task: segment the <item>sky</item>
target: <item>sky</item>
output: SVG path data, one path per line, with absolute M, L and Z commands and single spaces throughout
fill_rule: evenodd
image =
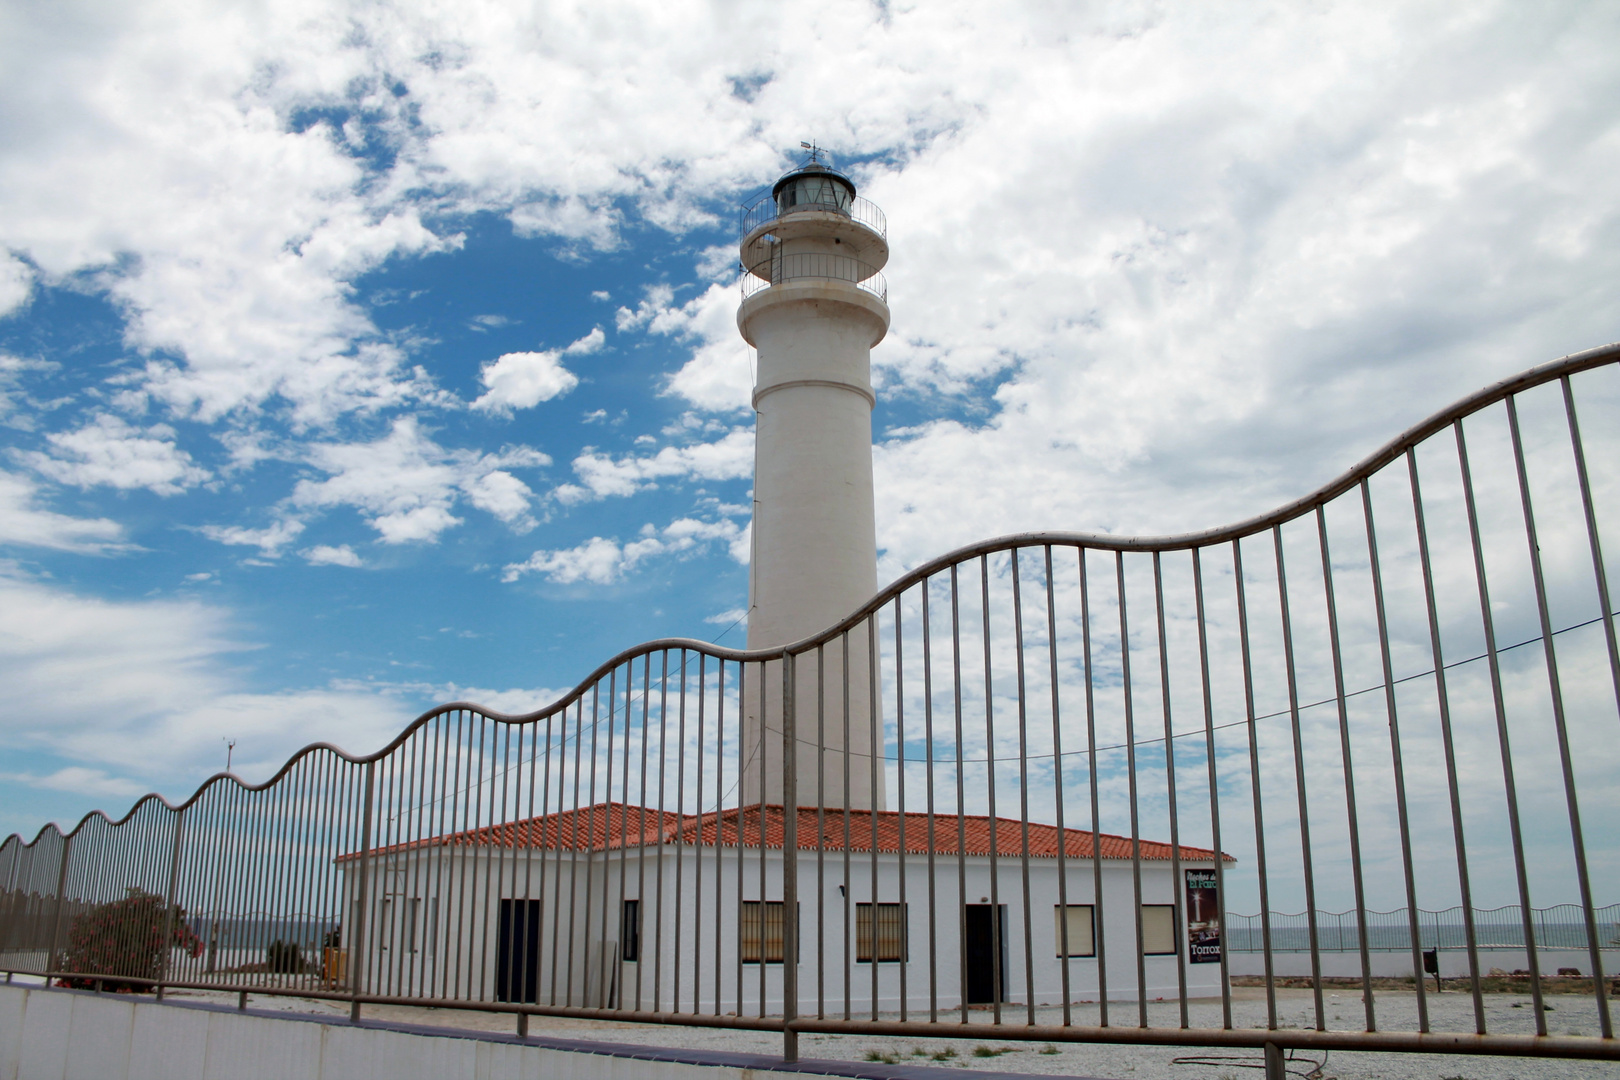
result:
M 459 698 L 514 712 L 546 705 L 623 647 L 666 635 L 743 645 L 752 446 L 751 355 L 735 330 L 737 208 L 818 142 L 888 216 L 891 331 L 873 354 L 878 544 L 883 582 L 961 543 L 1030 529 L 1162 534 L 1226 524 L 1306 494 L 1412 423 L 1492 380 L 1619 337 L 1620 11 L 1613 4 L 874 4 L 630 3 L 0 2 L 0 742 L 0 834 L 123 807 L 150 789 L 178 800 L 224 765 L 261 780 L 310 740 L 369 753 L 432 704 Z

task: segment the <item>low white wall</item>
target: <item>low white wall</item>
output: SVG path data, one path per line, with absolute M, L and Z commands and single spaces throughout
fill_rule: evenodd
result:
M 491 1080 L 736 1080 L 759 1073 L 759 1067 L 699 1065 L 554 1049 L 486 1035 L 426 1035 L 369 1027 L 351 1027 L 345 1022 L 263 1015 L 185 1004 L 158 1004 L 150 998 L 58 990 L 13 984 L 0 986 L 0 1080 L 415 1080 L 442 1080 L 446 1077 Z

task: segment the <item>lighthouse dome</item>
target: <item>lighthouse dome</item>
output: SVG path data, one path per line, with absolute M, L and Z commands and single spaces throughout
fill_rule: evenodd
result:
M 847 214 L 856 193 L 855 185 L 851 179 L 837 170 L 818 161 L 810 161 L 784 174 L 773 186 L 772 193 L 779 214 L 807 210 L 828 210 Z

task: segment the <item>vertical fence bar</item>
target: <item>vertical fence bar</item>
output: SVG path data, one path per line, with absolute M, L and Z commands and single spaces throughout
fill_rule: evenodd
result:
M 715 839 L 714 843 L 715 871 L 714 1014 L 719 1015 L 722 1004 L 723 962 L 722 936 L 724 865 L 724 816 L 722 810 L 723 797 L 724 745 L 725 661 L 721 658 L 717 663 L 717 702 L 715 786 Z
M 826 822 L 826 712 L 825 641 L 816 645 L 816 759 L 817 763 L 816 842 L 816 911 L 817 1019 L 824 1019 L 826 1015 L 826 975 L 825 966 L 826 944 L 826 879 L 825 874 Z M 848 747 L 844 746 L 844 754 L 847 758 Z M 843 796 L 847 803 L 847 790 Z
M 1521 500 L 1558 747 L 1579 890 L 1602 1038 L 1613 1038 L 1613 1032 L 1607 997 L 1604 991 L 1604 972 L 1594 910 L 1589 868 L 1579 806 L 1553 629 L 1549 614 L 1547 593 L 1514 395 L 1506 398 L 1508 419 Z
M 56 901 L 50 950 L 48 955 L 45 974 L 48 986 L 51 975 L 60 969 L 60 942 L 64 909 L 66 900 L 65 893 L 69 860 L 72 846 L 73 835 L 64 835 L 62 841 L 56 893 Z
M 702 985 L 703 875 L 704 814 L 703 810 L 707 682 L 707 654 L 698 652 L 697 707 L 694 784 L 695 812 L 693 824 L 693 912 L 691 922 L 693 932 L 692 955 L 692 1010 L 694 1014 L 701 1012 Z M 678 931 L 686 924 L 681 920 L 680 895 L 678 891 L 676 922 L 677 973 L 679 968 L 679 949 L 684 936 Z M 716 825 L 718 833 L 719 821 L 717 805 L 716 810 Z
M 1324 589 L 1341 745 L 1353 886 L 1355 901 L 1365 1020 L 1367 1031 L 1377 1030 L 1369 948 L 1367 937 L 1367 915 L 1351 743 L 1336 600 L 1324 506 L 1318 503 L 1316 511 L 1320 552 L 1324 577 Z
M 798 1034 L 792 1025 L 797 1016 L 799 948 L 798 934 L 797 749 L 796 714 L 796 657 L 785 649 L 781 656 L 783 688 L 782 744 L 783 748 L 783 856 L 782 877 L 783 899 L 782 917 L 783 955 L 783 1062 L 792 1063 L 798 1061 Z M 765 845 L 761 836 L 762 852 Z
M 689 685 L 688 665 L 688 650 L 682 648 L 680 658 L 679 672 L 680 684 L 678 710 L 677 759 L 675 859 L 673 914 L 677 932 L 673 934 L 671 974 L 671 1011 L 678 1013 L 680 1009 L 680 977 L 682 912 L 685 840 L 685 831 L 688 820 L 685 799 L 687 694 Z M 660 856 L 660 914 L 656 921 L 657 955 L 662 958 L 662 856 Z M 655 993 L 661 980 L 655 977 Z M 664 833 L 661 824 L 660 837 Z
M 1115 555 L 1120 638 L 1122 689 L 1127 765 L 1136 959 L 1136 991 L 1139 1027 L 1148 1028 L 1143 899 L 1141 867 L 1139 800 L 1134 719 L 1134 705 L 1130 664 L 1130 641 L 1128 625 L 1128 607 L 1124 568 L 1123 551 L 1116 550 Z
M 988 554 L 980 556 L 984 678 L 985 682 L 985 717 L 987 788 L 989 827 L 990 917 L 992 952 L 993 1023 L 1002 1024 L 1002 1002 L 1005 992 L 1003 973 L 1004 943 L 1000 916 L 999 877 L 997 861 L 1000 829 L 996 803 L 993 674 L 988 559 Z
M 162 950 L 154 999 L 163 1001 L 165 985 L 168 978 L 173 945 L 176 893 L 178 884 L 185 809 L 184 805 L 174 811 L 174 831 L 168 885 L 166 890 Z
M 907 1020 L 908 992 L 907 969 L 909 965 L 909 916 L 906 871 L 907 858 L 905 781 L 906 763 L 904 728 L 904 691 L 902 595 L 896 595 L 894 602 L 894 620 L 897 756 L 898 845 L 897 860 L 899 910 L 901 914 L 901 959 L 899 965 L 899 1012 L 902 1023 Z M 875 969 L 878 962 L 878 909 L 874 904 L 872 925 L 873 963 Z
M 1246 723 L 1250 761 L 1250 776 L 1256 850 L 1256 865 L 1259 895 L 1267 1011 L 1267 1024 L 1269 1031 L 1277 1029 L 1274 959 L 1262 799 L 1252 658 L 1248 625 L 1245 579 L 1242 564 L 1241 537 L 1232 541 L 1241 661 L 1244 687 Z
M 1091 823 L 1091 858 L 1093 874 L 1093 939 L 1097 958 L 1099 1026 L 1109 1027 L 1109 1003 L 1107 986 L 1106 929 L 1108 924 L 1104 906 L 1100 820 L 1100 799 L 1096 737 L 1095 688 L 1086 547 L 1080 547 L 1077 552 L 1080 593 L 1085 694 L 1087 750 Z
M 1219 781 L 1215 742 L 1207 628 L 1201 565 L 1201 548 L 1194 547 L 1191 551 L 1196 620 L 1199 646 L 1200 676 L 1205 732 L 1205 746 L 1209 789 L 1214 873 L 1216 882 L 1217 918 L 1221 933 L 1220 971 L 1223 1029 L 1231 1029 L 1233 1025 L 1229 973 L 1229 955 L 1231 948 L 1231 936 L 1227 918 L 1224 864 L 1219 808 Z
M 966 958 L 966 911 L 967 903 L 966 868 L 966 832 L 964 723 L 962 697 L 961 646 L 958 567 L 953 563 L 950 568 L 951 621 L 952 633 L 952 674 L 955 756 L 958 900 L 958 953 Z M 959 962 L 960 1006 L 962 1023 L 969 1022 L 969 999 L 966 962 Z
M 1539 958 L 1531 921 L 1531 902 L 1501 673 L 1476 504 L 1462 422 L 1459 418 L 1453 423 L 1473 555 L 1501 757 L 1511 842 L 1516 875 L 1538 1035 L 1546 1035 L 1546 1023 L 1541 998 Z
M 368 881 L 372 830 L 372 812 L 375 760 L 365 762 L 365 781 L 361 824 L 362 836 L 358 875 L 355 891 L 358 911 L 353 942 L 351 949 L 356 955 L 351 960 L 353 967 L 351 993 L 350 1023 L 358 1023 L 361 1012 L 361 997 L 364 991 L 363 977 L 369 921 Z
M 1069 927 L 1066 865 L 1068 838 L 1064 814 L 1064 766 L 1061 735 L 1060 684 L 1057 644 L 1058 626 L 1056 619 L 1052 544 L 1043 545 L 1052 727 L 1054 779 L 1054 812 L 1057 835 L 1057 853 L 1058 921 L 1063 1027 L 1072 1025 Z M 1093 925 L 1093 941 L 1097 937 Z
M 929 600 L 931 579 L 925 577 L 921 583 L 921 608 L 923 661 L 926 829 L 928 916 L 929 1007 L 930 1022 L 938 1023 L 938 962 L 937 933 L 939 913 L 936 874 L 936 838 L 935 747 L 933 721 L 931 636 Z
M 879 804 L 878 793 L 879 770 L 883 768 L 881 727 L 879 710 L 881 679 L 878 657 L 878 611 L 874 610 L 867 620 L 868 724 L 870 753 L 868 835 L 869 865 L 869 965 L 872 1020 L 878 1020 L 880 1008 L 880 971 L 876 956 L 876 921 L 878 908 L 879 846 L 878 821 L 882 808 Z M 859 910 L 857 906 L 857 929 L 859 922 Z
M 1324 1009 L 1314 876 L 1314 865 L 1309 823 L 1309 810 L 1296 669 L 1281 528 L 1279 524 L 1272 527 L 1272 533 L 1275 557 L 1291 730 L 1293 745 L 1307 920 L 1311 960 L 1313 995 L 1317 1031 L 1324 1030 Z
M 1429 629 L 1430 643 L 1452 818 L 1453 841 L 1458 865 L 1459 885 L 1477 1033 L 1486 1033 L 1486 1020 L 1481 986 L 1477 936 L 1468 862 L 1449 699 L 1431 559 L 1415 448 L 1408 448 L 1406 455 Z M 1435 947 L 1440 948 L 1438 928 Z
M 1583 442 L 1580 432 L 1569 376 L 1565 375 L 1561 380 L 1567 422 L 1575 463 L 1590 551 L 1592 555 L 1600 618 L 1604 631 L 1617 709 L 1620 709 L 1620 645 L 1617 641 L 1613 609 L 1611 604 L 1606 571 L 1595 513 Z
M 848 1022 L 852 1017 L 853 970 L 851 961 L 852 933 L 851 913 L 853 901 L 852 856 L 852 780 L 850 759 L 854 752 L 852 745 L 851 709 L 852 695 L 850 675 L 850 632 L 847 628 L 841 635 L 842 669 L 842 718 L 843 772 L 843 883 L 840 888 L 842 903 L 842 952 L 844 1004 L 843 1019 Z M 869 770 L 876 767 L 876 762 L 868 758 Z M 872 822 L 872 814 L 869 809 L 867 821 Z
M 1403 877 L 1407 902 L 1408 930 L 1411 948 L 1413 976 L 1420 1032 L 1428 1033 L 1429 1025 L 1414 870 L 1411 849 L 1411 836 L 1401 740 L 1381 567 L 1369 483 L 1365 477 L 1360 483 L 1379 642 L 1381 667 L 1392 759 L 1392 774 L 1395 791 Z
M 1155 550 L 1153 557 L 1156 620 L 1157 624 L 1162 714 L 1164 730 L 1171 855 L 1171 886 L 1173 921 L 1172 931 L 1176 940 L 1176 962 L 1178 983 L 1179 1026 L 1185 1028 L 1189 1027 L 1187 972 L 1188 952 L 1182 942 L 1185 912 L 1177 797 L 1177 791 L 1167 637 L 1163 591 L 1161 554 Z
M 1033 911 L 1030 884 L 1028 742 L 1023 620 L 1019 566 L 1020 550 L 1014 547 L 1010 553 L 1014 624 L 1014 642 L 1019 752 L 1020 822 L 1020 865 L 1027 1023 L 1035 1024 L 1034 964 L 1032 934 Z

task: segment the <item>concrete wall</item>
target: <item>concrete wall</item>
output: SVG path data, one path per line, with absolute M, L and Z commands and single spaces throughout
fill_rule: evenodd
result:
M 228 1008 L 155 1002 L 148 998 L 0 984 L 0 1080 L 388 1080 L 442 1080 L 448 1076 L 476 1080 L 564 1080 L 740 1080 L 769 1066 L 772 1060 L 746 1055 L 709 1054 L 716 1063 L 700 1064 L 672 1059 L 672 1053 L 605 1046 L 596 1051 L 567 1049 L 481 1033 L 427 1033 L 368 1023 L 356 1027 L 343 1020 L 238 1011 Z

